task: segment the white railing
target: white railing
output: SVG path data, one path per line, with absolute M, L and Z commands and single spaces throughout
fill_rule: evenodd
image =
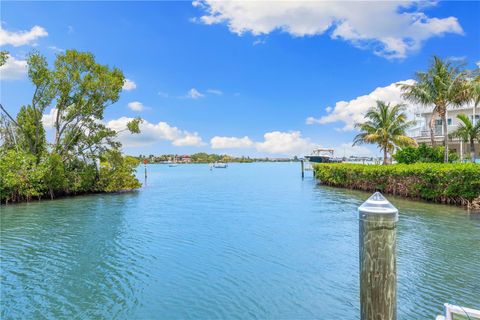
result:
M 420 128 L 414 129 L 409 132 L 410 136 L 415 137 L 430 137 L 430 129 L 426 127 L 422 127 L 424 128 Z M 443 137 L 443 127 L 441 126 L 436 126 L 434 129 L 434 136 L 437 137 Z M 457 126 L 453 125 L 449 125 L 448 128 L 448 132 L 450 133 L 457 129 Z
M 440 315 L 436 317 L 436 320 L 452 320 L 454 319 L 454 315 L 459 315 L 465 317 L 469 319 L 480 319 L 480 310 L 473 309 L 459 306 L 453 305 L 446 303 L 444 305 L 445 313 L 444 315 Z

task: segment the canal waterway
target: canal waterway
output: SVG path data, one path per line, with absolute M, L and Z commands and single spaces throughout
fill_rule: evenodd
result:
M 358 225 L 357 208 L 370 194 L 320 186 L 308 174 L 302 181 L 299 163 L 254 163 L 250 164 L 232 164 L 226 169 L 209 170 L 208 165 L 148 165 L 148 183 L 137 192 L 109 195 L 92 195 L 0 207 L 1 319 L 296 319 L 359 319 L 358 248 Z M 388 197 L 401 213 L 398 228 L 398 319 L 433 319 L 447 302 L 480 309 L 480 216 L 455 207 L 429 204 Z M 143 166 L 138 174 L 143 181 Z

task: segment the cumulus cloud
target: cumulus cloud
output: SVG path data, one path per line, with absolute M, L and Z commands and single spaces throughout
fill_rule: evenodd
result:
M 456 17 L 437 18 L 427 16 L 423 11 L 425 6 L 417 5 L 417 1 L 381 1 L 371 5 L 358 1 L 233 1 L 197 0 L 191 3 L 202 10 L 205 14 L 195 20 L 208 25 L 226 23 L 230 31 L 239 35 L 250 33 L 256 36 L 266 35 L 275 30 L 286 32 L 295 37 L 311 36 L 327 34 L 333 39 L 340 39 L 348 42 L 359 48 L 370 48 L 376 55 L 388 58 L 404 58 L 410 53 L 419 50 L 424 42 L 432 37 L 441 36 L 448 33 L 463 34 L 463 30 Z
M 27 73 L 27 61 L 25 60 L 17 59 L 9 54 L 7 60 L 4 65 L 0 67 L 0 80 L 13 80 L 22 79 Z
M 204 94 L 203 94 L 196 89 L 194 87 L 187 92 L 186 98 L 194 99 L 198 99 L 204 97 Z
M 271 154 L 292 155 L 296 155 L 311 152 L 311 150 L 315 148 L 316 145 L 314 144 L 308 139 L 301 136 L 301 132 L 297 131 L 286 132 L 274 131 L 272 132 L 264 133 L 264 142 L 257 142 L 255 145 L 257 151 Z
M 131 147 L 146 146 L 163 140 L 170 141 L 175 146 L 200 146 L 204 144 L 201 137 L 199 136 L 197 132 L 191 132 L 172 126 L 165 122 L 160 122 L 154 124 L 144 120 L 140 125 L 141 133 L 133 135 L 127 132 L 121 132 L 118 137 L 119 141 L 126 147 Z M 107 122 L 107 127 L 119 131 L 124 130 L 129 121 L 133 120 L 133 118 L 121 117 L 121 118 L 113 120 Z
M 127 127 L 127 123 L 135 119 L 134 118 L 124 117 L 123 117 L 106 122 L 102 122 L 109 128 L 118 131 L 118 140 L 126 147 L 130 147 L 147 146 L 162 141 L 170 141 L 173 146 L 201 146 L 205 144 L 197 132 L 191 132 L 186 130 L 182 130 L 176 127 L 172 126 L 165 122 L 151 123 L 145 120 L 140 125 L 141 132 L 138 134 L 131 134 L 125 130 Z M 53 129 L 57 113 L 57 109 L 53 108 L 47 113 L 42 115 L 42 122 L 46 130 L 49 131 Z
M 124 83 L 122 89 L 126 91 L 130 91 L 136 89 L 136 83 L 134 81 L 127 78 L 124 81 Z
M 294 155 L 300 155 L 311 152 L 317 146 L 307 138 L 301 137 L 301 132 L 297 131 L 281 132 L 283 131 L 272 131 L 264 134 L 263 141 L 252 141 L 248 136 L 240 137 L 228 137 L 216 136 L 211 139 L 210 143 L 212 149 L 244 149 L 255 148 L 256 151 L 267 154 L 291 156 Z
M 0 45 L 11 45 L 15 47 L 26 45 L 35 45 L 35 41 L 40 38 L 48 35 L 47 31 L 43 27 L 39 26 L 33 26 L 30 30 L 20 31 L 9 31 L 4 29 L 0 23 Z
M 128 108 L 132 110 L 133 111 L 137 111 L 139 112 L 145 110 L 145 106 L 140 102 L 138 101 L 134 101 L 129 103 L 128 104 Z
M 245 148 L 249 148 L 253 146 L 254 144 L 252 140 L 247 136 L 241 137 L 243 138 L 233 137 L 227 137 L 215 136 L 210 140 L 211 148 L 214 149 L 230 149 Z
M 405 103 L 401 96 L 402 93 L 398 85 L 400 83 L 406 83 L 410 84 L 414 83 L 414 80 L 407 80 L 391 84 L 389 86 L 377 88 L 369 94 L 361 96 L 349 101 L 338 101 L 333 108 L 329 107 L 325 108 L 328 114 L 319 118 L 309 117 L 306 120 L 306 124 L 325 124 L 337 122 L 343 122 L 344 126 L 339 130 L 346 131 L 353 130 L 355 123 L 364 122 L 364 115 L 369 108 L 375 106 L 377 100 L 380 100 L 394 104 L 401 103 Z M 414 110 L 414 106 L 409 105 L 409 110 Z

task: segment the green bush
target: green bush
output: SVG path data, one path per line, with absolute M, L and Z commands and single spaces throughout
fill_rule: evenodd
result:
M 375 191 L 417 199 L 423 199 L 436 202 L 451 203 L 466 205 L 470 205 L 474 199 L 480 197 L 480 166 L 475 164 L 448 164 L 426 163 L 383 165 L 368 165 L 339 163 L 340 164 L 315 164 L 315 174 L 322 184 L 339 187 L 369 191 Z
M 444 163 L 444 147 L 442 146 L 431 147 L 423 143 L 416 147 L 413 146 L 405 147 L 398 151 L 392 156 L 398 163 L 409 164 L 421 162 L 424 163 Z M 455 162 L 459 160 L 458 155 L 453 151 L 449 151 L 449 162 Z
M 0 202 L 16 202 L 24 200 L 24 199 L 28 201 L 36 197 L 40 198 L 45 190 L 45 186 L 43 179 L 44 171 L 42 167 L 36 165 L 36 157 L 28 153 L 11 149 L 9 150 L 0 150 Z
M 134 175 L 135 170 L 141 161 L 133 157 L 123 156 L 118 152 L 114 151 L 110 151 L 105 153 L 101 160 L 100 173 L 100 178 L 98 183 L 97 190 L 103 192 L 111 192 L 138 189 L 141 185 L 137 178 Z
M 130 190 L 135 189 L 141 186 L 134 174 L 139 162 L 136 158 L 123 156 L 117 151 L 108 151 L 103 155 L 101 169 L 98 171 L 94 163 L 87 163 L 76 158 L 65 162 L 59 154 L 44 152 L 39 159 L 31 153 L 19 150 L 0 148 L 0 203 L 28 201 L 47 197 L 52 199 L 60 195 L 72 195 L 93 192 L 108 192 Z

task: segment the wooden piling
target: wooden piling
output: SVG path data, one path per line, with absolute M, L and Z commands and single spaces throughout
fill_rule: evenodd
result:
M 147 182 L 147 164 L 148 162 L 145 158 L 144 163 L 144 175 L 145 185 Z
M 398 210 L 386 199 L 378 192 L 377 192 L 359 207 L 359 232 L 360 292 L 361 320 L 396 320 L 397 313 L 396 298 L 396 224 L 398 220 Z
M 301 177 L 304 178 L 304 160 L 301 160 Z

